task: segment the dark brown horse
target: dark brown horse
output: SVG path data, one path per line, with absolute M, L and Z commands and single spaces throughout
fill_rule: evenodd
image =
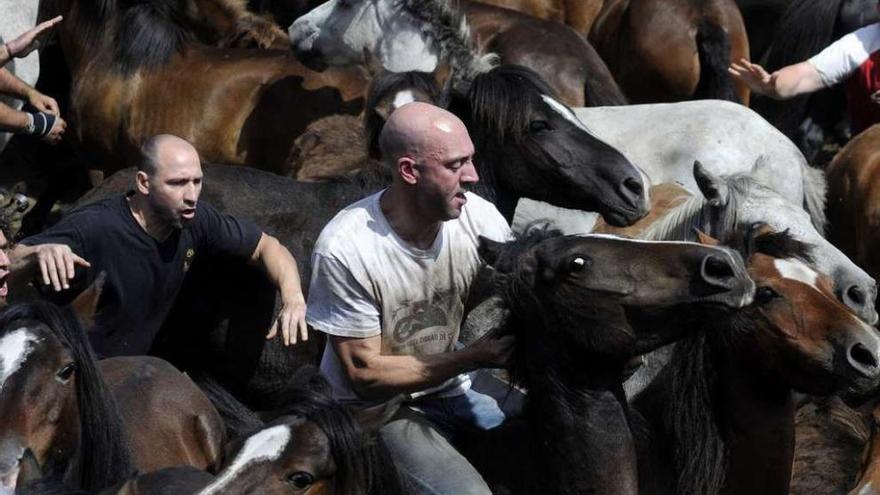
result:
M 278 172 L 285 172 L 293 141 L 311 121 L 336 113 L 358 113 L 363 106 L 364 74 L 356 69 L 315 73 L 305 68 L 288 53 L 273 51 L 253 51 L 214 48 L 192 41 L 195 33 L 179 20 L 183 5 L 159 0 L 133 3 L 114 0 L 45 0 L 44 15 L 65 14 L 65 24 L 58 34 L 72 78 L 70 115 L 75 124 L 73 136 L 93 168 L 113 171 L 130 162 L 141 141 L 158 133 L 174 133 L 193 143 L 203 158 L 226 163 L 256 166 Z
M 483 447 L 483 456 L 474 454 L 475 463 L 496 493 L 610 494 L 639 493 L 636 457 L 622 385 L 628 363 L 634 357 L 684 336 L 693 327 L 685 322 L 707 310 L 710 314 L 724 308 L 738 308 L 750 301 L 754 287 L 738 255 L 726 249 L 681 242 L 647 242 L 607 236 L 568 236 L 537 230 L 516 241 L 503 245 L 484 240 L 480 252 L 493 269 L 495 287 L 511 314 L 503 331 L 513 333 L 517 339 L 510 370 L 513 381 L 527 390 L 524 421 L 509 423 L 475 440 Z
M 478 0 L 479 2 L 515 10 L 538 18 L 560 22 L 569 25 L 582 36 L 587 37 L 594 22 L 604 4 L 604 0 Z
M 607 64 L 618 83 L 631 101 L 639 103 L 666 102 L 705 98 L 716 98 L 742 102 L 747 105 L 749 101 L 749 89 L 741 82 L 733 82 L 726 71 L 730 61 L 749 57 L 749 45 L 740 12 L 734 0 L 608 0 L 604 5 L 591 30 L 589 38 Z
M 41 477 L 62 478 L 71 485 L 91 490 L 101 489 L 126 479 L 135 469 L 146 470 L 187 463 L 203 468 L 219 466 L 223 440 L 223 424 L 210 403 L 192 382 L 165 363 L 153 358 L 125 358 L 96 362 L 85 335 L 72 314 L 47 303 L 30 303 L 7 307 L 0 315 L 0 353 L 3 362 L 0 389 L 0 475 L 6 485 L 13 487 L 25 461 L 32 462 Z M 104 380 L 103 371 L 108 373 L 112 387 Z
M 808 247 L 784 233 L 767 233 L 748 239 L 749 272 L 757 287 L 754 303 L 726 317 L 702 321 L 703 332 L 678 344 L 672 360 L 654 382 L 634 400 L 634 407 L 645 417 L 647 434 L 641 446 L 639 462 L 641 493 L 708 494 L 788 494 L 794 445 L 794 409 L 793 390 L 816 395 L 827 395 L 845 390 L 863 393 L 874 389 L 880 381 L 880 336 L 835 298 L 829 278 L 812 270 L 804 260 L 809 259 Z
M 491 68 L 491 60 L 481 54 L 490 52 L 499 55 L 501 63 L 528 66 L 547 81 L 561 100 L 571 106 L 620 105 L 626 101 L 598 54 L 584 38 L 567 26 L 489 5 L 465 0 L 459 3 L 449 0 L 330 0 L 298 19 L 290 28 L 291 43 L 298 57 L 311 67 L 319 69 L 332 65 L 341 66 L 356 64 L 362 60 L 364 50 L 368 50 L 389 70 L 400 72 L 415 70 L 432 72 L 439 61 L 449 61 L 455 71 L 456 88 L 466 91 L 467 82 L 476 74 Z M 385 19 L 395 19 L 390 25 Z

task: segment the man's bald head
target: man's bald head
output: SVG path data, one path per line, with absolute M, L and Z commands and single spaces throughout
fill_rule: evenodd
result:
M 453 114 L 439 107 L 424 102 L 413 102 L 400 107 L 391 114 L 384 126 L 379 137 L 379 145 L 384 161 L 392 167 L 396 166 L 398 160 L 402 157 L 407 156 L 415 158 L 426 152 L 430 152 L 433 147 L 449 140 L 469 139 L 466 128 L 460 119 Z
M 190 163 L 194 160 L 199 163 L 198 154 L 196 150 L 190 143 L 183 139 L 173 135 L 167 134 L 160 134 L 149 139 L 144 143 L 140 149 L 140 157 L 137 168 L 141 171 L 151 176 L 156 174 L 160 167 L 164 165 L 173 165 L 179 163 Z

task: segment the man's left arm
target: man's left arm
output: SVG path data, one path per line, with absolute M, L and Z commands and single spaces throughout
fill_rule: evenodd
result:
M 7 68 L 0 68 L 0 92 L 23 99 L 39 111 L 58 116 L 60 112 L 57 102 L 52 98 L 31 87 L 13 74 Z
M 252 263 L 262 267 L 278 289 L 281 297 L 281 308 L 266 337 L 270 339 L 280 332 L 285 345 L 295 344 L 297 340 L 297 331 L 302 341 L 307 340 L 308 336 L 305 318 L 306 312 L 306 304 L 302 290 L 300 277 L 296 262 L 292 255 L 277 239 L 263 232 L 251 258 Z

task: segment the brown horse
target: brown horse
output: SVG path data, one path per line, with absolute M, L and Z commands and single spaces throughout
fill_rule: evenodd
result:
M 794 446 L 794 390 L 815 395 L 827 395 L 842 391 L 867 392 L 880 383 L 880 339 L 875 330 L 860 320 L 836 299 L 829 278 L 812 270 L 803 260 L 809 259 L 809 247 L 786 234 L 763 233 L 745 242 L 749 247 L 749 272 L 757 287 L 754 304 L 725 317 L 701 322 L 706 331 L 678 344 L 671 362 L 648 388 L 634 399 L 634 407 L 646 418 L 648 435 L 641 444 L 639 461 L 641 493 L 706 494 L 788 494 Z
M 90 490 L 102 489 L 126 478 L 136 469 L 147 470 L 164 466 L 191 463 L 202 468 L 219 466 L 224 427 L 213 407 L 195 385 L 167 364 L 153 358 L 126 358 L 97 362 L 80 326 L 71 314 L 48 303 L 28 303 L 5 308 L 0 316 L 0 355 L 3 363 L 0 375 L 0 481 L 8 488 L 14 488 L 24 465 L 33 463 L 40 476 L 64 478 L 67 483 Z M 114 386 L 108 385 L 101 373 L 106 370 Z
M 747 87 L 739 82 L 733 82 L 726 71 L 730 61 L 749 57 L 749 44 L 740 12 L 734 0 L 608 0 L 604 5 L 590 32 L 589 39 L 606 63 L 628 98 L 637 103 L 667 102 L 704 98 L 719 98 L 748 104 L 749 94 Z
M 475 463 L 496 493 L 611 494 L 638 493 L 636 454 L 630 431 L 626 402 L 621 385 L 631 358 L 680 338 L 694 327 L 685 322 L 707 310 L 712 314 L 724 308 L 738 308 L 750 301 L 754 286 L 746 274 L 741 257 L 727 249 L 682 242 L 644 242 L 608 236 L 561 236 L 558 232 L 535 230 L 506 245 L 483 240 L 480 253 L 492 268 L 498 293 L 511 314 L 503 330 L 517 336 L 510 371 L 514 382 L 527 389 L 524 421 L 511 423 L 473 439 L 484 448 Z
M 874 278 L 880 276 L 880 259 L 877 255 L 880 249 L 880 163 L 880 125 L 874 125 L 860 134 L 848 143 L 836 156 L 827 170 L 828 184 L 828 217 L 830 225 L 829 240 Z
M 518 11 L 538 18 L 560 22 L 568 25 L 581 35 L 587 37 L 593 24 L 604 4 L 604 0 L 478 0 L 479 2 Z
M 232 164 L 249 165 L 285 173 L 293 141 L 311 121 L 336 113 L 356 114 L 362 109 L 365 77 L 359 69 L 312 72 L 284 52 L 236 50 L 213 48 L 191 41 L 193 33 L 174 21 L 181 13 L 159 0 L 131 4 L 115 0 L 45 0 L 44 15 L 65 14 L 64 26 L 58 34 L 72 78 L 71 117 L 75 124 L 74 138 L 96 169 L 113 170 L 131 160 L 142 140 L 158 133 L 172 133 L 191 141 L 204 159 Z

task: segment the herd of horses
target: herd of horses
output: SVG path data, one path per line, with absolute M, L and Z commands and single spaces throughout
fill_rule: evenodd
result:
M 504 390 L 524 403 L 502 426 L 463 440 L 459 447 L 496 493 L 729 494 L 871 494 L 880 486 L 880 369 L 875 248 L 880 248 L 880 128 L 871 128 L 850 141 L 826 168 L 816 165 L 805 138 L 839 127 L 839 96 L 831 92 L 787 103 L 753 97 L 725 72 L 730 61 L 749 57 L 773 69 L 805 58 L 845 32 L 878 20 L 874 0 L 330 0 L 43 0 L 13 10 L 0 5 L 0 36 L 13 36 L 41 18 L 63 14 L 55 46 L 44 49 L 42 86 L 64 87 L 57 95 L 71 124 L 62 153 L 40 152 L 43 158 L 73 160 L 94 186 L 77 205 L 129 189 L 138 144 L 158 133 L 174 133 L 193 143 L 205 163 L 204 199 L 227 213 L 252 219 L 291 250 L 308 281 L 310 255 L 321 228 L 343 207 L 386 186 L 392 180 L 379 161 L 378 136 L 389 113 L 412 100 L 443 105 L 466 123 L 475 144 L 479 181 L 473 190 L 494 203 L 520 234 L 510 243 L 480 242 L 485 266 L 469 299 L 463 345 L 491 330 L 517 336 Z M 313 367 L 322 346 L 320 337 L 288 349 L 261 336 L 275 309 L 274 288 L 255 269 L 205 257 L 196 259 L 150 355 L 96 359 L 86 336 L 102 290 L 102 277 L 64 309 L 35 300 L 26 280 L 11 279 L 10 305 L 0 311 L 0 493 L 168 494 L 267 493 L 405 494 L 410 492 L 375 432 L 405 404 L 398 398 L 366 410 L 334 403 L 327 385 Z M 65 175 L 49 185 L 21 228 L 42 227 L 58 193 L 73 187 Z M 29 83 L 36 83 L 35 58 L 7 66 Z M 2 159 L 29 147 L 14 138 Z M 49 66 L 50 50 L 60 51 L 62 67 Z

